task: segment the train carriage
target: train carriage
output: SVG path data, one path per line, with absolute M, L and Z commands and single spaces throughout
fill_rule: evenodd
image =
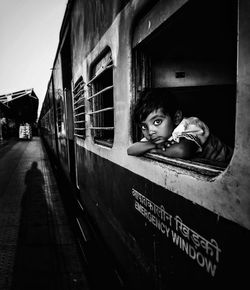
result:
M 250 3 L 245 0 L 221 0 L 217 1 L 173 0 L 90 1 L 70 0 L 68 4 L 60 34 L 60 39 L 52 73 L 40 118 L 41 131 L 69 179 L 78 190 L 78 194 L 71 197 L 78 201 L 80 213 L 76 220 L 81 228 L 81 210 L 88 213 L 119 269 L 121 284 L 128 289 L 174 289 L 180 285 L 194 286 L 247 283 L 248 270 L 246 265 L 250 257 L 249 244 L 250 214 L 249 147 L 248 137 L 250 129 L 249 110 L 250 88 L 249 84 L 250 64 Z M 149 153 L 139 157 L 127 156 L 127 147 L 140 138 L 137 128 L 132 123 L 131 113 L 138 94 L 145 88 L 170 89 L 189 115 L 197 116 L 208 124 L 211 130 L 235 150 L 229 164 L 197 159 L 186 160 Z

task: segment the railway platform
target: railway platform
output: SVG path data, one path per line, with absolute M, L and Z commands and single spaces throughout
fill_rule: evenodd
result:
M 6 144 L 0 147 L 0 290 L 7 290 L 39 290 L 90 289 L 85 271 L 85 267 L 81 260 L 75 238 L 65 211 L 56 180 L 47 154 L 39 137 L 33 137 L 32 141 L 21 141 L 11 140 Z

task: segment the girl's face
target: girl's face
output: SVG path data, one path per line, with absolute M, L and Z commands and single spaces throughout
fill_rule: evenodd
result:
M 140 124 L 142 132 L 145 138 L 155 144 L 159 144 L 164 142 L 171 136 L 174 129 L 174 123 L 172 119 L 169 115 L 165 115 L 162 111 L 162 109 L 157 109 L 148 115 L 146 119 Z

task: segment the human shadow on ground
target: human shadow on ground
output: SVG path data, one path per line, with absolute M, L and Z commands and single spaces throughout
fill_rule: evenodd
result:
M 35 160 L 28 171 L 26 172 L 24 180 L 26 187 L 21 203 L 21 213 L 19 231 L 12 285 L 12 290 L 28 290 L 26 289 L 47 290 L 64 289 L 60 278 L 60 274 L 58 270 L 57 257 L 55 249 L 55 244 L 50 223 L 50 209 L 46 200 L 45 189 L 44 190 L 45 180 L 42 171 L 38 168 L 38 164 Z

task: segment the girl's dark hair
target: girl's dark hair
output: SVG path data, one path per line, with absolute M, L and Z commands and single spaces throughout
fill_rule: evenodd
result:
M 149 88 L 151 89 L 146 89 L 141 92 L 135 104 L 133 111 L 133 121 L 138 124 L 139 124 L 146 119 L 149 114 L 156 110 L 160 108 L 162 108 L 164 114 L 168 115 L 172 118 L 173 118 L 177 110 L 180 109 L 176 100 L 175 96 L 167 89 L 153 88 Z

